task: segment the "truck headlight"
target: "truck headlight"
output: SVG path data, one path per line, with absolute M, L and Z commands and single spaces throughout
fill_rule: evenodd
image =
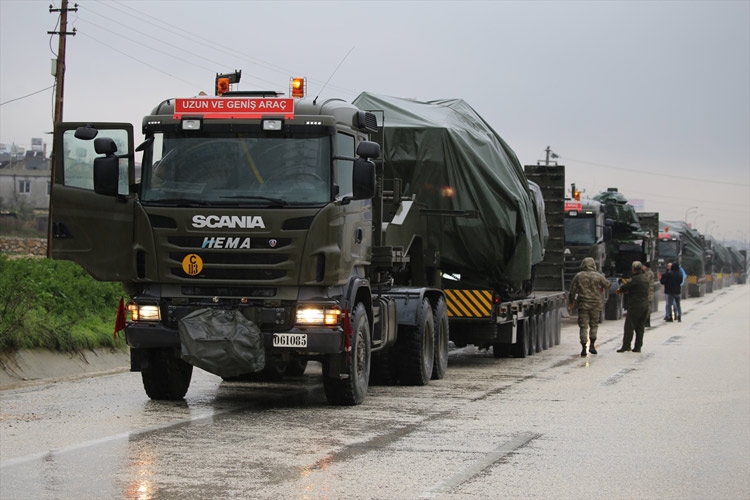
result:
M 313 325 L 335 326 L 339 323 L 339 319 L 341 312 L 338 307 L 322 306 L 311 306 L 306 306 L 298 307 L 296 315 L 296 323 L 300 325 L 304 325 L 308 326 Z
M 127 309 L 130 313 L 131 317 L 131 321 L 146 321 L 157 322 L 161 320 L 159 306 L 154 304 L 140 304 L 132 302 L 128 304 Z

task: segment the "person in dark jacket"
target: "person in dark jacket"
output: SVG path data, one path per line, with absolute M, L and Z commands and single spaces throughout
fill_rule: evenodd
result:
M 616 351 L 621 352 L 631 351 L 631 345 L 633 338 L 633 333 L 635 330 L 635 343 L 632 349 L 633 352 L 641 352 L 646 321 L 647 316 L 650 312 L 650 304 L 648 300 L 649 287 L 654 286 L 643 272 L 642 262 L 638 261 L 634 261 L 631 266 L 632 278 L 617 289 L 615 293 L 620 294 L 624 293 L 628 294 L 628 306 L 624 329 L 623 342 L 622 347 Z
M 665 321 L 672 322 L 674 317 L 679 323 L 681 320 L 681 308 L 680 304 L 681 294 L 681 284 L 683 280 L 682 270 L 677 262 L 672 262 L 668 271 L 664 273 L 660 279 L 660 283 L 664 286 L 664 290 L 666 301 L 666 306 Z
M 577 306 L 578 314 L 579 336 L 582 347 L 580 356 L 587 357 L 586 348 L 589 342 L 589 353 L 597 354 L 595 343 L 603 305 L 603 294 L 610 289 L 611 284 L 603 275 L 597 271 L 596 264 L 593 258 L 587 257 L 582 260 L 580 267 L 581 271 L 573 277 L 569 294 L 569 303 L 572 308 Z

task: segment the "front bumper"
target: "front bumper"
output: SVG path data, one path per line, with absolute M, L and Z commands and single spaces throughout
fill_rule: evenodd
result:
M 317 329 L 309 328 L 302 329 L 298 328 L 293 328 L 289 330 L 274 332 L 261 332 L 264 340 L 264 346 L 267 352 L 290 350 L 307 354 L 324 354 L 339 353 L 344 350 L 344 340 L 343 331 L 339 328 L 332 329 L 324 328 Z M 160 323 L 151 324 L 145 323 L 130 323 L 125 327 L 126 340 L 129 347 L 134 348 L 178 348 L 182 346 L 178 329 L 168 327 Z M 307 334 L 307 348 L 291 347 L 273 347 L 273 333 Z

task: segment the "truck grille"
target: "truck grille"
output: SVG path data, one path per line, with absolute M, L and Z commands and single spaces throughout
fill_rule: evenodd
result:
M 287 277 L 293 264 L 295 246 L 293 238 L 243 237 L 168 236 L 165 243 L 171 248 L 167 258 L 166 273 L 174 278 L 242 282 L 252 281 L 260 283 L 277 282 Z M 188 274 L 183 267 L 184 260 L 191 254 L 197 254 L 202 262 L 202 268 L 198 274 Z

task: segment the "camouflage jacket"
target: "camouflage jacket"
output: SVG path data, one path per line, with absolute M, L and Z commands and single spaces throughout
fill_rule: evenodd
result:
M 601 273 L 597 272 L 594 261 L 590 258 L 586 258 L 582 263 L 582 271 L 576 274 L 572 281 L 569 293 L 569 301 L 571 304 L 575 302 L 579 309 L 597 310 L 601 310 L 603 306 L 603 293 L 609 290 L 611 284 Z

